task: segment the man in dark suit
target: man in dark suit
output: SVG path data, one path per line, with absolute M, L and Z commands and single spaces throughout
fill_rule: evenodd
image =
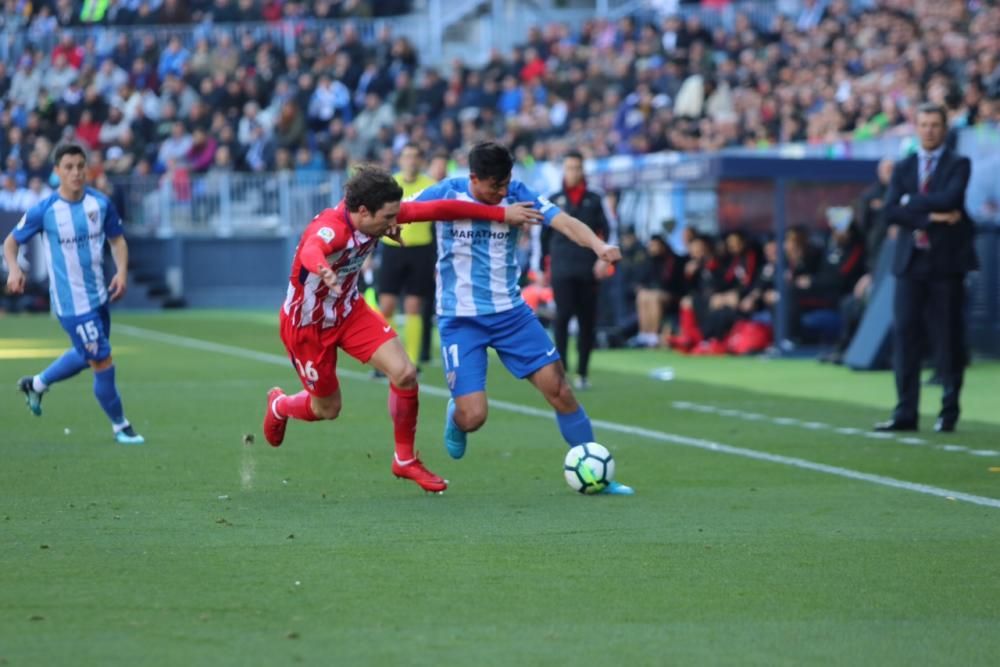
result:
M 892 418 L 875 426 L 880 431 L 917 431 L 922 344 L 926 330 L 935 351 L 943 386 L 942 407 L 934 429 L 946 433 L 954 430 L 960 414 L 959 403 L 965 364 L 964 280 L 967 272 L 978 268 L 973 243 L 974 227 L 964 208 L 965 191 L 970 177 L 970 161 L 945 147 L 947 128 L 945 109 L 940 106 L 926 103 L 918 109 L 916 127 L 921 149 L 896 164 L 885 199 L 886 222 L 899 227 L 893 270 L 897 280 L 894 302 L 893 362 L 898 401 Z

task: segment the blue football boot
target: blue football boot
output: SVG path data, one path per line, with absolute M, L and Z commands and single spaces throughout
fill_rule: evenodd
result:
M 444 442 L 449 455 L 454 459 L 461 459 L 465 454 L 467 443 L 467 434 L 459 429 L 454 421 L 455 403 L 453 399 L 449 399 L 446 415 L 446 420 L 444 432 Z

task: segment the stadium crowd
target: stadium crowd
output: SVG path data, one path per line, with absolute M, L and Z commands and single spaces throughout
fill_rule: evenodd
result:
M 708 151 L 735 146 L 763 146 L 781 142 L 832 142 L 908 131 L 917 100 L 927 99 L 948 105 L 952 127 L 1000 121 L 1000 8 L 993 3 L 879 1 L 875 8 L 853 11 L 846 0 L 808 0 L 798 16 L 778 16 L 768 25 L 755 25 L 746 15 L 736 14 L 730 29 L 707 27 L 698 16 L 590 21 L 577 33 L 560 24 L 534 29 L 509 53 L 492 52 L 484 68 L 454 62 L 443 71 L 422 65 L 413 45 L 384 28 L 367 41 L 350 21 L 314 29 L 301 21 L 294 51 L 285 53 L 280 43 L 237 30 L 203 30 L 192 45 L 160 31 L 122 30 L 113 42 L 79 39 L 61 27 L 81 24 L 90 5 L 104 5 L 103 23 L 155 24 L 210 20 L 221 25 L 236 16 L 275 20 L 305 16 L 367 16 L 384 4 L 346 0 L 309 3 L 243 0 L 88 2 L 78 15 L 66 9 L 75 3 L 5 1 L 4 30 L 26 30 L 30 43 L 56 39 L 54 49 L 29 48 L 12 62 L 0 62 L 0 155 L 3 170 L 24 190 L 35 176 L 47 180 L 52 144 L 75 137 L 102 157 L 92 161 L 95 175 L 162 173 L 170 169 L 267 171 L 341 169 L 351 160 L 374 159 L 391 165 L 401 146 L 412 140 L 430 154 L 441 151 L 460 157 L 475 140 L 499 137 L 523 160 L 559 158 L 572 145 L 589 157 L 670 150 Z
M 455 61 L 442 70 L 422 64 L 414 45 L 385 26 L 368 38 L 352 22 L 314 23 L 307 19 L 368 17 L 406 9 L 407 3 L 324 0 L 310 3 L 275 0 L 129 0 L 76 3 L 5 0 L 2 30 L 24 30 L 31 47 L 0 69 L 0 210 L 20 211 L 49 193 L 51 148 L 61 140 L 77 140 L 91 150 L 90 182 L 111 193 L 115 178 L 224 171 L 308 173 L 343 169 L 356 160 L 376 160 L 391 168 L 405 143 L 461 163 L 473 142 L 497 138 L 512 147 L 521 162 L 560 158 L 571 147 L 590 157 L 674 150 L 692 152 L 792 142 L 825 143 L 911 132 L 916 104 L 925 99 L 946 105 L 951 127 L 1000 122 L 1000 6 L 985 2 L 878 0 L 872 8 L 855 8 L 846 0 L 805 0 L 799 13 L 761 24 L 735 12 L 726 27 L 708 28 L 698 14 L 630 17 L 614 22 L 593 19 L 576 32 L 559 23 L 530 30 L 518 49 L 492 52 L 482 68 Z M 764 329 L 746 330 L 745 322 L 766 324 L 777 298 L 776 243 L 732 233 L 718 240 L 692 234 L 682 255 L 656 237 L 644 247 L 623 233 L 625 290 L 636 305 L 636 346 L 669 345 L 686 351 L 723 352 L 734 332 L 763 337 Z M 830 338 L 836 313 L 853 295 L 862 301 L 881 230 L 866 221 L 863 202 L 853 224 L 834 228 L 826 249 L 813 244 L 806 229 L 793 230 L 785 240 L 795 339 Z M 283 43 L 227 23 L 237 20 L 294 22 L 296 49 L 285 53 Z M 132 26 L 110 42 L 65 29 L 96 24 Z M 157 25 L 200 24 L 192 44 Z M 664 335 L 659 324 L 672 312 L 678 326 Z

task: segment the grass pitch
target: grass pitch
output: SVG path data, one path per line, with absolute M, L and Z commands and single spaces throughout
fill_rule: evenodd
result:
M 890 374 L 857 374 L 808 362 L 682 358 L 662 352 L 597 352 L 592 390 L 581 397 L 617 461 L 619 478 L 639 490 L 634 498 L 581 497 L 567 489 L 560 470 L 564 446 L 540 396 L 493 363 L 489 390 L 497 404 L 461 462 L 448 459 L 439 440 L 445 403 L 441 391 L 422 394 L 418 445 L 428 466 L 452 481 L 444 496 L 426 495 L 411 483 L 393 480 L 385 385 L 352 375 L 343 378 L 344 412 L 336 423 L 291 424 L 284 447 L 271 450 L 259 434 L 265 391 L 275 383 L 296 390 L 298 381 L 284 358 L 273 314 L 197 312 L 114 316 L 113 341 L 126 413 L 148 440 L 146 447 L 116 446 L 85 375 L 58 386 L 45 397 L 43 418 L 31 416 L 12 387 L 18 377 L 38 370 L 68 344 L 56 322 L 44 317 L 0 318 L 0 382 L 9 389 L 0 409 L 0 665 L 269 665 L 299 663 L 324 665 L 815 664 L 995 664 L 1000 648 L 1000 365 L 981 362 L 969 371 L 960 433 L 944 435 L 922 432 L 911 442 L 870 437 L 864 429 L 890 412 L 893 394 Z M 923 427 L 930 429 L 939 390 L 925 395 Z M 440 367 L 425 369 L 423 385 L 442 387 Z M 648 378 L 650 368 L 673 367 L 669 383 Z M 343 356 L 342 369 L 363 371 Z

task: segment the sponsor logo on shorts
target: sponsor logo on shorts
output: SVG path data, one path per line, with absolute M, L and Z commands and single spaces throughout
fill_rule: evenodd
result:
M 98 342 L 87 342 L 84 347 L 91 356 L 96 356 L 98 352 L 99 346 Z
M 456 379 L 456 371 L 447 371 L 446 374 L 446 381 L 449 388 L 451 390 L 455 389 Z

